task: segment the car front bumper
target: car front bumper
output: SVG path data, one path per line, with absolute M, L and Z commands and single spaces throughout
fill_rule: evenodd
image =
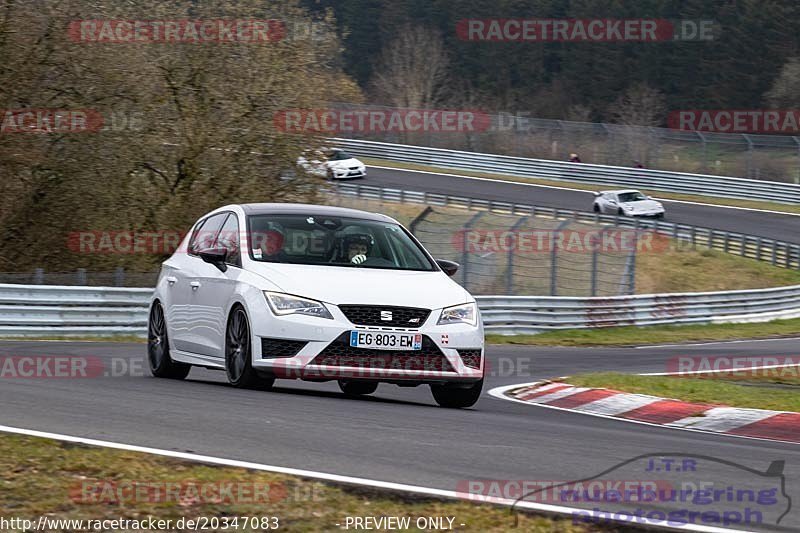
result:
M 264 305 L 264 309 L 252 317 L 253 343 L 253 368 L 280 378 L 301 379 L 320 381 L 337 379 L 394 382 L 401 384 L 475 382 L 483 378 L 485 364 L 483 326 L 479 319 L 477 326 L 462 323 L 445 325 L 436 325 L 442 309 L 434 309 L 419 328 L 400 328 L 354 325 L 336 306 L 326 305 L 335 319 L 324 319 L 299 315 L 274 316 Z M 348 346 L 349 332 L 354 330 L 368 332 L 402 332 L 422 335 L 422 349 L 410 351 L 366 349 Z
M 660 210 L 636 211 L 624 211 L 625 215 L 631 217 L 639 217 L 643 218 L 664 216 L 665 210 Z
M 360 168 L 358 169 L 332 169 L 330 176 L 334 179 L 353 179 L 367 177 L 366 168 Z

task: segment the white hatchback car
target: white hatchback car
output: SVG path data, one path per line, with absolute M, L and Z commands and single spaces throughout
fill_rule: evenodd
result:
M 201 218 L 169 259 L 164 262 L 149 310 L 148 359 L 153 376 L 184 379 L 193 365 L 226 371 L 229 382 L 237 387 L 270 388 L 276 378 L 297 378 L 314 381 L 336 380 L 347 395 L 371 394 L 381 381 L 402 386 L 430 385 L 435 400 L 443 407 L 467 407 L 475 404 L 481 394 L 484 372 L 484 328 L 474 298 L 450 278 L 459 266 L 455 263 L 434 259 L 408 231 L 389 216 L 349 209 L 297 204 L 247 204 L 222 207 Z
M 308 151 L 298 158 L 297 164 L 307 172 L 313 175 L 333 180 L 362 178 L 367 176 L 365 164 L 343 150 L 336 148 L 330 149 L 321 149 Z
M 616 191 L 602 191 L 594 193 L 595 197 L 593 208 L 594 212 L 599 213 L 635 217 L 648 217 L 663 218 L 665 214 L 665 210 L 663 204 L 636 190 L 620 190 Z

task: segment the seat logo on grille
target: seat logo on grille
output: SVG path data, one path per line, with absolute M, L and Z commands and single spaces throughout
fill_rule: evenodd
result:
M 381 310 L 380 315 L 381 321 L 392 321 L 393 319 L 392 311 L 385 310 Z

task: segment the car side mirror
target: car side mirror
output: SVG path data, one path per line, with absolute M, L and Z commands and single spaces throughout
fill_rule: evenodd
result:
M 459 268 L 459 264 L 455 262 L 447 260 L 439 259 L 435 261 L 439 267 L 443 270 L 445 274 L 451 277 L 456 274 Z
M 198 251 L 199 257 L 205 262 L 216 266 L 220 271 L 225 272 L 227 271 L 227 266 L 226 262 L 228 254 L 228 250 L 224 248 L 210 248 Z

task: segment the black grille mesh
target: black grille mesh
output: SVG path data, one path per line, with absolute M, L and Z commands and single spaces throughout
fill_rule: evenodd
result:
M 461 358 L 464 365 L 470 368 L 476 369 L 480 369 L 481 357 L 481 349 L 459 349 L 458 352 Z
M 353 323 L 358 325 L 415 328 L 420 327 L 428 317 L 431 311 L 427 309 L 404 307 L 380 306 L 350 305 L 340 305 L 339 307 L 347 318 Z M 391 313 L 391 320 L 381 320 L 382 311 Z
M 314 365 L 321 365 L 335 367 L 350 367 L 376 369 L 437 371 L 444 372 L 456 372 L 444 355 L 430 338 L 423 335 L 422 340 L 422 349 L 414 351 L 395 351 L 358 348 L 349 346 L 349 333 L 345 333 L 330 344 L 310 363 Z
M 294 357 L 308 343 L 304 341 L 274 338 L 265 338 L 261 337 L 262 354 L 262 358 L 279 358 Z

